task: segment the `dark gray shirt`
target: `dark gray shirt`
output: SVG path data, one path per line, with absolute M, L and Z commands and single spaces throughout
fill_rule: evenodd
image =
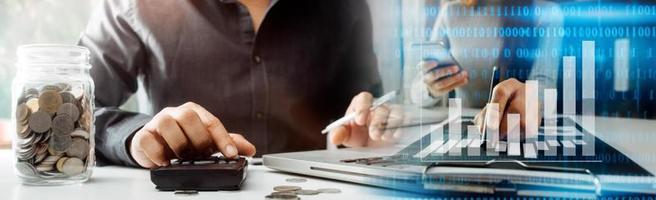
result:
M 150 101 L 151 109 L 156 112 L 165 107 L 178 106 L 188 101 L 200 104 L 222 120 L 228 131 L 242 134 L 256 146 L 258 154 L 325 148 L 325 136 L 319 132 L 328 122 L 342 116 L 352 97 L 363 90 L 380 94 L 381 85 L 372 44 L 370 12 L 364 0 L 279 0 L 270 7 L 257 33 L 253 29 L 251 19 L 245 7 L 234 0 L 199 0 L 191 1 L 169 0 L 106 0 L 90 22 L 79 43 L 91 50 L 92 69 L 91 73 L 96 88 L 96 153 L 100 162 L 135 166 L 125 146 L 131 135 L 149 121 L 151 113 L 134 113 L 117 109 L 137 90 L 140 80 Z

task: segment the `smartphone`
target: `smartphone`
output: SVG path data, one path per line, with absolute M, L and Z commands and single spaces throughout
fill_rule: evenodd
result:
M 443 42 L 424 42 L 420 43 L 412 44 L 413 48 L 413 52 L 421 56 L 421 60 L 427 61 L 428 60 L 432 60 L 437 61 L 438 65 L 430 70 L 425 72 L 426 73 L 442 68 L 454 65 L 458 66 L 458 72 L 441 78 L 436 81 L 438 81 L 458 74 L 463 71 L 460 65 L 453 56 L 450 51 L 449 47 Z

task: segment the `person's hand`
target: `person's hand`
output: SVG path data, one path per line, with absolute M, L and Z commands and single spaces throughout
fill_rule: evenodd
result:
M 356 118 L 345 125 L 333 129 L 330 134 L 330 139 L 333 144 L 338 145 L 343 145 L 348 147 L 375 146 L 389 144 L 393 142 L 401 136 L 398 127 L 403 122 L 403 114 L 398 106 L 381 105 L 372 111 L 369 111 L 374 99 L 371 93 L 363 92 L 353 98 L 351 103 L 347 110 L 345 115 L 353 113 L 357 113 Z
M 527 116 L 526 103 L 526 97 L 525 84 L 513 78 L 511 78 L 500 83 L 494 87 L 491 100 L 491 103 L 498 103 L 498 111 L 492 111 L 487 106 L 475 116 L 474 121 L 480 130 L 483 131 L 483 122 L 488 111 L 497 113 L 490 113 L 487 120 L 486 129 L 491 130 L 499 130 L 499 138 L 505 138 L 508 130 L 507 123 L 508 123 L 507 114 L 510 113 L 520 114 L 520 129 L 522 133 L 525 133 L 528 121 L 533 121 L 537 122 L 536 126 L 539 126 L 541 119 L 540 110 L 538 107 L 538 112 L 531 116 Z M 533 120 L 526 120 L 529 118 L 533 118 Z M 531 91 L 535 93 L 539 91 Z M 490 123 L 492 122 L 500 122 L 498 123 Z
M 419 63 L 422 67 L 423 76 L 423 80 L 432 96 L 436 97 L 444 95 L 457 88 L 467 84 L 469 80 L 468 73 L 467 71 L 463 70 L 459 73 L 459 68 L 457 65 L 453 65 L 437 69 L 435 69 L 438 65 L 438 61 L 432 60 L 426 60 Z
M 218 150 L 226 157 L 236 157 L 238 154 L 247 156 L 251 156 L 255 154 L 255 147 L 239 134 L 229 134 L 219 119 L 201 106 L 197 104 L 189 102 L 177 107 L 169 107 L 164 109 L 154 116 L 152 120 L 136 133 L 130 143 L 130 153 L 137 163 L 143 167 L 150 168 L 169 165 L 170 160 L 174 158 L 192 158 L 208 156 L 214 153 Z

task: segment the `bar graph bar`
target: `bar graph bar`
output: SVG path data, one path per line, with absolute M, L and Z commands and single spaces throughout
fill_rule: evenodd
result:
M 521 154 L 521 143 L 520 138 L 521 140 L 520 131 L 521 127 L 520 126 L 520 114 L 507 114 L 507 121 L 508 119 L 507 126 L 507 139 L 508 147 L 507 154 L 510 156 L 520 156 Z
M 557 97 L 558 93 L 557 89 L 544 89 L 544 102 L 543 100 L 544 107 L 544 112 L 543 110 L 544 116 L 543 118 L 544 122 L 544 136 L 545 134 L 544 140 L 547 141 L 552 140 L 556 140 L 557 136 Z M 544 153 L 544 155 L 549 156 L 557 156 L 557 148 L 548 148 Z
M 525 131 L 526 143 L 534 143 L 536 140 L 538 135 L 539 117 L 539 110 L 538 106 L 539 102 L 538 96 L 539 90 L 539 85 L 538 81 L 532 80 L 528 80 L 525 84 L 525 110 L 526 110 L 524 118 L 526 123 Z
M 486 117 L 485 115 L 486 123 L 486 148 L 488 149 L 486 154 L 489 156 L 497 156 L 498 152 L 490 149 L 495 149 L 499 142 L 499 130 L 497 126 L 500 122 L 500 118 L 499 107 L 498 103 L 489 103 L 486 107 Z
M 450 140 L 458 140 L 462 139 L 461 135 L 461 120 L 455 120 L 451 122 L 450 122 L 448 126 L 449 141 Z M 460 98 L 450 98 L 449 101 L 448 108 L 449 112 L 449 116 L 450 118 L 454 116 L 461 116 L 462 108 L 462 102 Z M 462 152 L 458 149 L 454 149 L 451 151 L 449 151 L 449 155 L 452 156 L 460 156 Z
M 614 90 L 617 92 L 625 92 L 629 90 L 629 52 L 630 46 L 629 39 L 623 38 L 624 39 L 619 39 L 615 41 L 614 48 Z
M 591 134 L 584 134 L 584 141 L 588 144 L 583 146 L 582 154 L 585 156 L 594 156 L 595 152 L 594 146 L 595 124 L 595 75 L 596 71 L 595 62 L 595 41 L 583 41 L 582 46 L 582 117 L 582 124 Z
M 480 148 L 481 144 L 480 139 L 480 134 L 481 134 L 477 126 L 473 125 L 469 125 L 468 127 L 467 125 L 467 137 L 470 141 L 470 145 L 468 147 L 467 155 L 470 156 L 479 156 L 480 154 Z
M 562 90 L 563 98 L 562 97 L 563 105 L 563 116 L 568 118 L 575 119 L 576 111 L 576 96 L 577 92 L 576 88 L 576 57 L 572 56 L 564 56 L 563 59 L 563 92 Z M 575 155 L 575 151 L 571 151 L 571 149 L 564 149 L 563 155 L 570 156 Z M 568 124 L 563 123 L 563 127 L 571 127 L 576 125 L 569 123 Z M 566 139 L 574 139 L 572 138 L 567 138 L 571 136 L 562 136 Z

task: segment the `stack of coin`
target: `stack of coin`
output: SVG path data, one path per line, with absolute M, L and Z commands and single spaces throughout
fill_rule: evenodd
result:
M 331 188 L 323 188 L 314 190 L 310 189 L 305 189 L 299 186 L 287 185 L 280 185 L 273 188 L 273 192 L 266 196 L 265 195 L 265 199 L 270 200 L 297 200 L 301 198 L 297 195 L 317 195 L 323 193 L 330 194 L 341 193 L 341 189 Z M 307 179 L 301 178 L 287 178 L 286 181 L 292 183 L 302 183 L 307 182 Z
M 29 88 L 24 90 L 22 95 L 18 99 L 15 112 L 16 124 L 16 132 L 15 151 L 17 159 L 16 168 L 23 176 L 48 178 L 49 177 L 67 177 L 82 174 L 86 170 L 91 149 L 90 140 L 90 134 L 92 122 L 92 112 L 89 99 L 82 88 L 72 88 L 69 84 L 61 83 L 62 84 L 47 85 L 40 88 Z

